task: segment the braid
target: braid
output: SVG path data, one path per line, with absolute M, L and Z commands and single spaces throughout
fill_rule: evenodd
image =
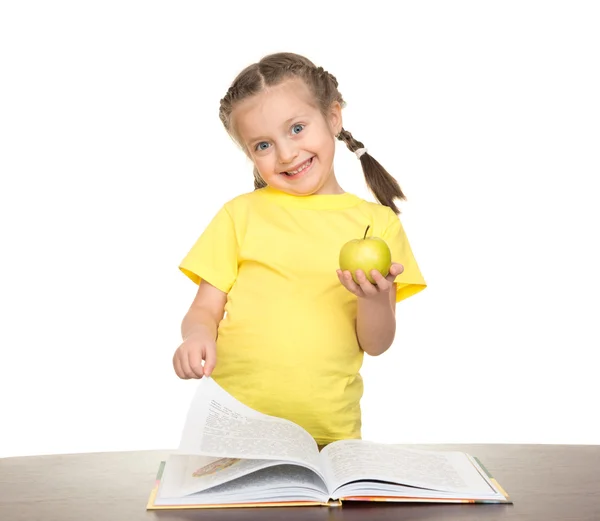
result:
M 254 175 L 254 186 L 255 190 L 266 187 L 267 186 L 265 182 L 260 175 L 255 165 L 253 173 Z
M 364 153 L 360 158 L 363 171 L 368 187 L 380 203 L 391 208 L 396 214 L 400 214 L 400 211 L 393 200 L 398 199 L 405 200 L 406 198 L 399 185 L 396 179 L 389 174 L 370 154 Z M 337 137 L 340 141 L 344 142 L 349 150 L 353 152 L 364 147 L 363 143 L 355 139 L 349 131 L 343 129 Z

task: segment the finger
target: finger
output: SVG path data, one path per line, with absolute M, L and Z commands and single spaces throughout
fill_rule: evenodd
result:
M 377 287 L 380 291 L 388 291 L 391 287 L 392 283 L 389 279 L 385 277 L 377 270 L 372 270 L 371 275 L 374 280 Z
M 346 277 L 343 272 L 339 271 L 337 275 L 338 275 L 338 278 L 342 284 L 346 289 L 352 293 L 354 293 L 354 291 L 349 287 L 348 286 L 348 281 L 346 278 Z
M 206 377 L 210 376 L 216 365 L 216 346 L 212 344 L 206 347 L 205 355 L 204 374 Z
M 195 373 L 191 370 L 187 354 L 181 350 L 179 350 L 178 357 L 181 367 L 182 372 L 184 376 L 182 377 L 185 379 L 195 378 Z
M 361 289 L 366 296 L 372 296 L 378 293 L 377 288 L 368 280 L 364 271 L 362 270 L 356 270 L 356 276 L 358 281 Z
M 342 282 L 346 288 L 354 294 L 358 296 L 363 296 L 363 293 L 359 285 L 353 280 L 351 272 L 347 270 L 343 272 L 343 278 Z
M 196 378 L 196 376 L 192 369 L 191 370 L 190 363 L 188 358 L 189 354 L 181 353 L 179 357 L 179 360 L 181 364 L 182 371 L 184 374 L 185 379 L 189 379 Z
M 404 272 L 404 266 L 398 263 L 393 263 L 390 267 L 388 277 L 387 275 L 386 279 L 391 282 L 394 282 L 395 278 L 399 275 Z
M 202 364 L 202 350 L 194 349 L 189 351 L 188 358 L 190 371 L 189 376 L 191 378 L 201 378 L 204 374 Z
M 178 351 L 176 351 L 173 357 L 173 365 L 177 376 L 182 379 L 186 379 L 186 377 L 181 365 L 178 354 Z
M 404 267 L 402 264 L 396 263 L 392 263 L 391 267 L 390 268 L 391 272 L 396 276 L 400 275 L 404 271 Z

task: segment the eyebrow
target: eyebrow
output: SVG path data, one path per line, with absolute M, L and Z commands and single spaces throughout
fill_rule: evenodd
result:
M 308 115 L 306 114 L 301 114 L 290 118 L 283 123 L 282 126 L 285 127 L 289 126 L 293 121 L 304 118 L 308 117 Z M 265 139 L 265 136 L 257 136 L 259 137 L 254 137 L 248 140 L 246 144 L 247 146 L 261 140 Z

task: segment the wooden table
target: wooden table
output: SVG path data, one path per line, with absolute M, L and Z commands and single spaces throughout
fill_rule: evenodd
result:
M 20 457 L 0 459 L 0 521 L 127 521 L 150 520 L 160 521 L 207 520 L 227 521 L 234 520 L 338 521 L 355 520 L 461 520 L 600 521 L 600 446 L 538 445 L 410 445 L 416 448 L 464 451 L 478 457 L 510 495 L 514 505 L 473 505 L 347 504 L 341 508 L 311 507 L 286 508 L 164 511 L 146 511 L 146 505 L 160 461 L 168 455 L 168 451 L 118 452 Z

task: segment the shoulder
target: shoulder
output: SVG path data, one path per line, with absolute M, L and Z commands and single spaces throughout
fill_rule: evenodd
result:
M 393 223 L 399 221 L 399 216 L 390 208 L 377 202 L 368 201 L 361 198 L 361 202 L 357 206 L 357 210 L 364 214 L 369 215 L 374 223 L 376 223 L 382 226 L 388 226 Z
M 236 229 L 244 229 L 252 214 L 256 214 L 258 209 L 264 205 L 264 199 L 261 195 L 260 190 L 244 193 L 234 197 L 223 204 L 216 215 L 222 219 L 220 220 L 226 221 Z
M 256 190 L 238 195 L 226 202 L 223 206 L 224 209 L 230 212 L 235 212 L 244 209 L 246 209 L 262 204 L 263 200 L 261 192 L 261 189 Z
M 222 216 L 228 216 L 233 219 L 235 216 L 244 215 L 246 209 L 252 206 L 257 198 L 254 192 L 249 192 L 238 195 L 228 200 L 217 207 L 216 213 L 215 217 Z
M 404 234 L 404 229 L 399 216 L 389 207 L 376 202 L 369 201 L 361 198 L 361 202 L 356 207 L 356 217 L 371 225 L 370 233 L 376 236 L 387 238 L 388 237 L 402 235 Z

